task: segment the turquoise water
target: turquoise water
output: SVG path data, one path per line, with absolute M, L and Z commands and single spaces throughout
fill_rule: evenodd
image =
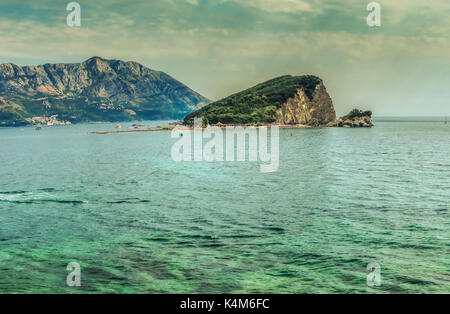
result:
M 260 173 L 258 163 L 175 163 L 169 154 L 174 141 L 167 132 L 99 135 L 89 135 L 89 131 L 114 130 L 114 124 L 92 124 L 45 128 L 42 132 L 32 128 L 0 130 L 0 293 L 17 293 L 276 293 L 450 293 L 450 260 L 449 256 L 450 220 L 450 124 L 423 122 L 380 122 L 373 129 L 340 129 L 336 128 L 280 130 L 280 169 L 273 173 Z M 70 261 L 81 264 L 81 287 L 66 287 L 67 265 Z M 377 262 L 381 268 L 381 286 L 371 288 L 366 284 L 367 264 Z

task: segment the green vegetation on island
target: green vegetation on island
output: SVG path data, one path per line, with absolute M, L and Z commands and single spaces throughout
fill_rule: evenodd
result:
M 289 75 L 276 78 L 257 85 L 251 88 L 235 94 L 218 101 L 210 104 L 192 113 L 185 117 L 184 123 L 188 125 L 192 125 L 195 118 L 203 118 L 203 124 L 215 124 L 219 123 L 226 124 L 238 124 L 242 125 L 249 124 L 263 124 L 274 123 L 276 119 L 275 115 L 277 110 L 280 109 L 287 100 L 295 95 L 299 89 L 303 90 L 308 98 L 312 100 L 316 86 L 323 81 L 319 78 L 311 75 L 301 76 L 292 76 Z

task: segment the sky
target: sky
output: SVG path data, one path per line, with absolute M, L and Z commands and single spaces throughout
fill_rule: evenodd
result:
M 77 0 L 81 8 L 81 27 L 69 27 L 66 21 L 68 0 L 0 0 L 0 63 L 14 63 L 18 65 L 33 65 L 62 62 L 81 62 L 93 56 L 139 62 L 150 68 L 165 72 L 212 100 L 217 100 L 266 80 L 285 74 L 297 75 L 312 74 L 322 77 L 339 116 L 355 107 L 372 110 L 376 116 L 450 115 L 450 0 L 377 0 L 381 7 L 381 27 L 369 27 L 366 21 L 370 0 L 124 0 Z

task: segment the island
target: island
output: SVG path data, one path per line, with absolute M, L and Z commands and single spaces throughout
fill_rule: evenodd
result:
M 353 109 L 350 113 L 346 115 L 335 121 L 328 123 L 328 127 L 342 127 L 346 128 L 365 127 L 369 127 L 375 126 L 371 118 L 373 113 L 370 111 L 365 111 L 358 109 Z
M 192 127 L 196 118 L 202 119 L 203 126 L 212 125 L 218 126 L 229 125 L 251 125 L 255 126 L 270 125 L 277 125 L 291 127 L 337 127 L 341 126 L 350 127 L 364 127 L 373 126 L 370 111 L 355 110 L 343 118 L 336 120 L 336 114 L 332 100 L 326 89 L 322 79 L 313 75 L 296 76 L 286 75 L 272 79 L 208 105 L 184 117 L 184 124 Z
M 308 125 L 315 126 L 324 125 L 335 120 L 336 116 L 332 101 L 321 79 L 313 75 L 297 76 L 286 75 L 264 82 L 253 87 L 210 104 L 185 117 L 184 123 L 192 126 L 194 118 L 202 118 L 205 124 L 260 125 L 271 124 Z

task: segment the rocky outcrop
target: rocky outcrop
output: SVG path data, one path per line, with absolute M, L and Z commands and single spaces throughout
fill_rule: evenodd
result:
M 317 126 L 331 122 L 336 120 L 336 115 L 332 101 L 322 81 L 315 87 L 311 99 L 303 89 L 298 89 L 295 95 L 287 100 L 276 112 L 276 124 L 300 124 L 313 126 Z
M 372 112 L 370 111 L 364 111 L 357 109 L 353 109 L 349 114 L 335 121 L 328 123 L 328 127 L 342 127 L 346 128 L 365 127 L 370 127 L 374 126 L 372 119 L 371 120 Z
M 81 63 L 69 64 L 48 64 L 37 66 L 19 66 L 9 63 L 0 65 L 0 95 L 6 101 L 12 101 L 21 107 L 25 113 L 25 118 L 29 118 L 26 112 L 44 116 L 58 114 L 70 120 L 98 121 L 102 120 L 107 121 L 113 119 L 177 119 L 209 103 L 209 100 L 163 72 L 152 70 L 136 62 L 126 62 L 118 60 L 108 60 L 98 57 L 93 57 Z

